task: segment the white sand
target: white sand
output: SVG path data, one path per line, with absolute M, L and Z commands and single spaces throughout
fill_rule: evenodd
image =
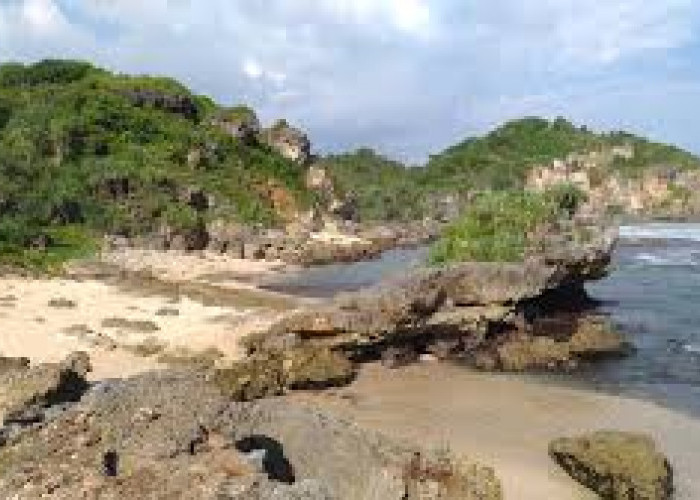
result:
M 114 264 L 128 271 L 148 271 L 155 277 L 165 281 L 174 282 L 195 282 L 208 281 L 214 276 L 227 276 L 232 287 L 250 288 L 245 282 L 250 279 L 271 274 L 290 267 L 281 261 L 246 260 L 232 258 L 228 256 L 209 252 L 187 253 L 172 251 L 164 251 L 125 249 L 104 253 L 99 257 L 102 262 Z
M 700 422 L 652 404 L 583 391 L 526 382 L 515 378 L 475 373 L 458 367 L 429 363 L 396 371 L 389 371 L 377 366 L 368 367 L 352 387 L 339 391 L 343 398 L 327 394 L 294 396 L 314 401 L 364 425 L 420 445 L 449 448 L 495 468 L 504 485 L 506 500 L 595 500 L 596 496 L 573 481 L 550 460 L 546 452 L 550 439 L 604 429 L 648 432 L 654 437 L 673 465 L 678 489 L 676 500 L 700 500 Z
M 92 346 L 90 342 L 65 333 L 68 328 L 80 326 L 110 337 L 120 344 L 137 344 L 149 337 L 155 337 L 172 347 L 181 346 L 197 351 L 215 346 L 231 359 L 242 356 L 239 340 L 247 334 L 267 326 L 277 315 L 263 310 L 207 306 L 183 297 L 175 304 L 171 298 L 127 293 L 115 286 L 95 281 L 82 282 L 60 279 L 31 280 L 16 278 L 0 279 L 0 354 L 7 356 L 25 356 L 36 362 L 58 361 L 71 352 L 81 350 L 89 352 L 94 364 L 93 378 L 124 376 L 156 367 L 154 360 L 134 356 L 120 349 L 110 351 Z M 159 329 L 154 332 L 134 332 L 127 329 L 106 327 L 102 321 L 110 318 L 153 322 Z M 66 299 L 75 302 L 74 308 L 60 308 L 48 306 L 51 299 Z M 162 316 L 155 313 L 164 308 L 175 309 L 179 314 Z

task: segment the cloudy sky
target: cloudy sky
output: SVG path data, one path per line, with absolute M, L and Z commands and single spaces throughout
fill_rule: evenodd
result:
M 507 119 L 524 115 L 565 116 L 597 128 L 624 128 L 700 151 L 700 0 L 0 0 L 0 61 L 58 57 L 85 58 L 118 71 L 170 75 L 225 104 L 250 103 L 266 121 L 283 116 L 309 131 L 318 150 L 326 151 L 367 146 L 415 162 L 468 135 L 482 132 Z

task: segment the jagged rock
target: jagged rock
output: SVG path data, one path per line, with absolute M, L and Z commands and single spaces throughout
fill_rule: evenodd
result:
M 233 363 L 230 367 L 217 370 L 214 376 L 214 381 L 226 395 L 235 400 L 246 401 L 283 394 L 290 389 L 301 389 L 322 388 L 347 384 L 354 378 L 354 370 L 352 364 L 344 357 L 327 349 L 312 347 L 284 350 L 268 350 L 256 353 L 245 360 Z
M 500 499 L 500 489 L 491 469 L 459 460 L 462 491 L 485 492 L 484 496 L 464 497 L 448 496 L 416 497 L 411 490 L 416 478 L 413 461 L 418 451 L 400 446 L 384 437 L 346 422 L 306 405 L 282 399 L 263 400 L 250 403 L 231 403 L 203 373 L 166 371 L 144 374 L 127 380 L 103 382 L 90 389 L 79 402 L 57 414 L 45 425 L 31 429 L 0 449 L 0 497 L 24 500 L 47 497 L 65 500 L 79 498 L 103 500 L 121 498 L 232 500 L 292 499 L 317 500 L 421 500 L 427 498 L 467 498 Z
M 644 435 L 612 431 L 604 431 L 580 437 L 557 439 L 550 444 L 549 452 L 553 459 L 575 479 L 597 493 L 602 498 L 608 500 L 669 500 L 673 493 L 673 476 L 671 466 L 667 458 L 656 449 L 654 442 L 650 437 Z
M 459 263 L 440 268 L 416 269 L 405 277 L 356 292 L 342 295 L 313 308 L 285 317 L 266 332 L 251 337 L 247 340 L 250 351 L 261 350 L 276 343 L 276 339 L 290 334 L 307 343 L 326 346 L 349 353 L 354 358 L 379 358 L 382 352 L 393 349 L 435 353 L 440 357 L 470 355 L 477 366 L 516 370 L 535 368 L 572 368 L 579 360 L 624 352 L 626 347 L 621 336 L 608 328 L 603 321 L 596 325 L 577 321 L 567 326 L 565 338 L 558 332 L 535 332 L 535 322 L 561 308 L 570 308 L 584 301 L 583 282 L 604 276 L 614 245 L 614 239 L 603 232 L 582 249 L 575 249 L 569 241 L 558 242 L 559 246 L 519 263 Z
M 270 128 L 263 130 L 260 137 L 263 142 L 286 158 L 301 165 L 307 164 L 311 157 L 311 144 L 306 134 L 300 130 L 292 127 L 284 120 L 279 120 Z
M 32 424 L 43 420 L 45 410 L 49 407 L 78 400 L 86 390 L 88 386 L 85 377 L 90 368 L 89 360 L 85 353 L 77 353 L 70 356 L 62 363 L 46 364 L 31 366 L 22 358 L 11 361 L 7 359 L 0 374 L 0 416 L 4 423 Z

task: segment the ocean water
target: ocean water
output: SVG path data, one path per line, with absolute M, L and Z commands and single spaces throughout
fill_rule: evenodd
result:
M 616 252 L 612 270 L 608 278 L 588 285 L 588 292 L 592 297 L 601 301 L 600 309 L 625 333 L 636 348 L 636 352 L 628 358 L 601 363 L 572 376 L 575 382 L 593 386 L 606 391 L 647 399 L 700 416 L 700 224 L 663 224 L 626 225 L 620 229 L 620 241 Z
M 547 381 L 579 386 L 653 401 L 700 416 L 700 224 L 671 224 L 661 223 L 624 226 L 620 229 L 620 238 L 609 277 L 587 286 L 589 294 L 600 302 L 599 311 L 608 316 L 636 347 L 635 353 L 625 359 L 600 362 L 571 374 L 544 377 Z M 326 297 L 341 291 L 355 290 L 404 273 L 425 260 L 427 249 L 394 250 L 373 261 L 317 267 L 281 277 L 275 277 L 266 286 L 271 289 L 313 297 Z

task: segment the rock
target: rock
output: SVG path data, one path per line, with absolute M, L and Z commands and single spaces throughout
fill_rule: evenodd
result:
M 602 498 L 608 500 L 667 500 L 673 497 L 673 476 L 671 466 L 667 458 L 657 450 L 652 439 L 645 435 L 611 431 L 604 431 L 580 437 L 558 439 L 552 442 L 549 447 L 550 456 L 575 479 L 597 493 Z
M 416 454 L 409 463 L 404 473 L 408 488 L 407 500 L 502 500 L 502 492 L 500 484 L 493 470 L 458 460 L 449 454 L 441 453 L 432 457 Z
M 0 416 L 5 424 L 14 423 L 23 425 L 43 421 L 45 409 L 65 403 L 77 401 L 89 387 L 84 377 L 90 368 L 89 359 L 85 353 L 77 353 L 70 356 L 61 363 L 30 366 L 23 359 L 13 363 L 5 363 L 6 370 L 0 372 Z M 16 368 L 9 367 L 14 364 Z
M 103 382 L 90 389 L 79 402 L 56 414 L 43 426 L 30 429 L 0 449 L 0 498 L 32 499 L 46 497 L 65 499 L 149 498 L 155 500 L 189 499 L 218 500 L 236 499 L 371 500 L 417 500 L 437 498 L 500 499 L 498 482 L 489 468 L 454 458 L 456 466 L 447 465 L 460 489 L 451 489 L 452 479 L 431 478 L 445 485 L 444 492 L 483 492 L 482 496 L 448 496 L 418 497 L 413 494 L 417 474 L 410 475 L 415 455 L 426 456 L 425 463 L 437 463 L 430 453 L 404 447 L 383 436 L 356 426 L 304 404 L 283 398 L 232 404 L 202 372 L 164 371 L 145 374 L 126 380 Z M 259 458 L 251 463 L 251 455 Z
M 300 130 L 292 127 L 284 120 L 278 120 L 271 128 L 263 130 L 260 137 L 262 142 L 266 144 L 284 157 L 292 161 L 301 165 L 306 165 L 311 157 L 311 144 L 306 134 Z
M 254 143 L 257 139 L 257 137 L 261 130 L 261 125 L 254 111 L 248 107 L 242 106 L 232 108 L 224 109 L 212 120 L 213 124 L 219 127 L 227 133 L 236 138 L 248 144 Z
M 251 352 L 277 344 L 277 340 L 291 334 L 302 343 L 325 346 L 337 351 L 342 351 L 359 360 L 383 358 L 390 365 L 402 364 L 400 353 L 414 352 L 414 357 L 429 351 L 444 359 L 455 357 L 471 357 L 476 366 L 518 371 L 533 368 L 573 368 L 579 361 L 624 353 L 627 347 L 621 335 L 611 330 L 603 320 L 587 324 L 581 317 L 586 305 L 583 283 L 605 274 L 615 242 L 602 231 L 601 236 L 591 238 L 595 243 L 581 249 L 569 248 L 572 242 L 564 241 L 558 243 L 564 248 L 552 249 L 519 263 L 459 263 L 440 268 L 415 269 L 403 277 L 385 282 L 370 288 L 342 295 L 311 308 L 285 317 L 267 331 L 246 339 Z M 538 331 L 538 321 L 571 310 L 574 320 L 560 330 Z
M 246 401 L 283 394 L 290 389 L 317 389 L 348 384 L 354 377 L 354 369 L 348 359 L 325 348 L 305 347 L 286 350 L 268 350 L 256 353 L 242 361 L 233 363 L 230 367 L 217 370 L 213 380 L 231 400 Z
M 150 107 L 172 113 L 181 115 L 190 120 L 195 120 L 199 114 L 198 108 L 193 98 L 186 95 L 178 95 L 150 89 L 131 89 L 120 92 L 135 106 L 140 107 Z

